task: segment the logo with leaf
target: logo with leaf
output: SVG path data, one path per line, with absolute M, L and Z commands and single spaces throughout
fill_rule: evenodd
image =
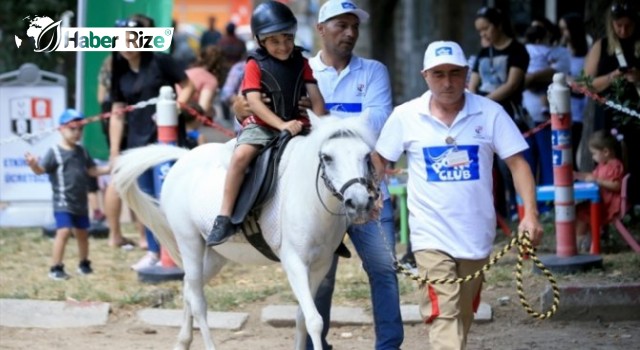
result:
M 61 33 L 61 21 L 55 21 L 46 16 L 28 16 L 23 19 L 28 22 L 28 28 L 26 32 L 26 36 L 32 38 L 34 42 L 34 52 L 48 52 L 55 51 L 58 47 L 60 43 Z M 20 49 L 23 39 L 16 35 L 15 40 L 16 46 Z

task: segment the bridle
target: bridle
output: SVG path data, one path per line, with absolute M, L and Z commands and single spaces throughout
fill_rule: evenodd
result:
M 349 179 L 338 191 L 335 187 L 326 174 L 326 168 L 322 153 L 318 153 L 318 157 L 319 159 L 316 177 L 316 190 L 318 198 L 325 209 L 328 212 L 333 215 L 343 216 L 347 214 L 332 212 L 323 201 L 319 191 L 319 178 L 322 178 L 324 184 L 331 194 L 341 202 L 344 202 L 344 194 L 349 187 L 356 184 L 361 184 L 365 186 L 368 192 L 376 194 L 374 199 L 377 199 L 380 195 L 380 191 L 375 178 L 375 170 L 372 162 L 370 156 L 367 156 L 367 161 L 368 173 L 366 177 L 360 177 Z M 329 139 L 348 136 L 355 136 L 355 133 L 341 131 L 331 136 Z

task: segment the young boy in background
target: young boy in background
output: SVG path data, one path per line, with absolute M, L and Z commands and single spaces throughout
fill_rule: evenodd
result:
M 109 167 L 96 167 L 95 163 L 84 148 L 77 143 L 81 140 L 83 125 L 82 120 L 84 116 L 76 110 L 68 109 L 59 117 L 61 141 L 50 149 L 40 161 L 28 151 L 25 156 L 28 165 L 35 174 L 47 173 L 52 186 L 54 216 L 56 223 L 56 234 L 52 254 L 52 264 L 48 276 L 54 280 L 67 280 L 70 276 L 65 272 L 63 261 L 65 246 L 73 230 L 78 245 L 79 257 L 78 273 L 83 276 L 93 272 L 88 256 L 89 250 L 88 229 L 90 225 L 87 199 L 89 176 L 95 177 L 109 172 Z

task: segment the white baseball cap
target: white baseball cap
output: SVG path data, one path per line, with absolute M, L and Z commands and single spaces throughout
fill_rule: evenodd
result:
M 369 18 L 369 14 L 365 11 L 359 8 L 350 0 L 329 0 L 323 4 L 319 11 L 318 23 L 322 23 L 332 18 L 343 14 L 350 13 L 356 15 L 362 23 Z
M 444 64 L 450 64 L 462 67 L 468 66 L 468 62 L 464 53 L 459 44 L 451 41 L 436 41 L 429 44 L 425 52 L 423 64 L 423 72 L 437 66 Z

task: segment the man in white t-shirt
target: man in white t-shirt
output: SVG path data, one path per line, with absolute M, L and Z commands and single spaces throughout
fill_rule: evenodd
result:
M 382 175 L 387 162 L 397 160 L 403 152 L 407 153 L 409 167 L 408 190 L 409 221 L 412 246 L 421 276 L 432 278 L 457 278 L 477 271 L 488 261 L 495 235 L 496 221 L 492 190 L 492 170 L 494 153 L 505 161 L 513 175 L 516 189 L 524 201 L 526 214 L 519 226 L 520 231 L 528 232 L 535 246 L 540 242 L 542 231 L 537 215 L 534 180 L 528 164 L 521 154 L 528 146 L 513 121 L 500 105 L 484 97 L 465 92 L 465 79 L 469 68 L 464 54 L 458 43 L 439 41 L 430 44 L 425 53 L 423 75 L 430 89 L 422 96 L 396 107 L 383 128 L 372 157 L 378 174 Z M 427 285 L 420 304 L 420 312 L 425 321 L 431 324 L 430 335 L 431 349 L 463 349 L 479 298 L 483 278 L 477 278 L 467 283 L 447 285 Z

